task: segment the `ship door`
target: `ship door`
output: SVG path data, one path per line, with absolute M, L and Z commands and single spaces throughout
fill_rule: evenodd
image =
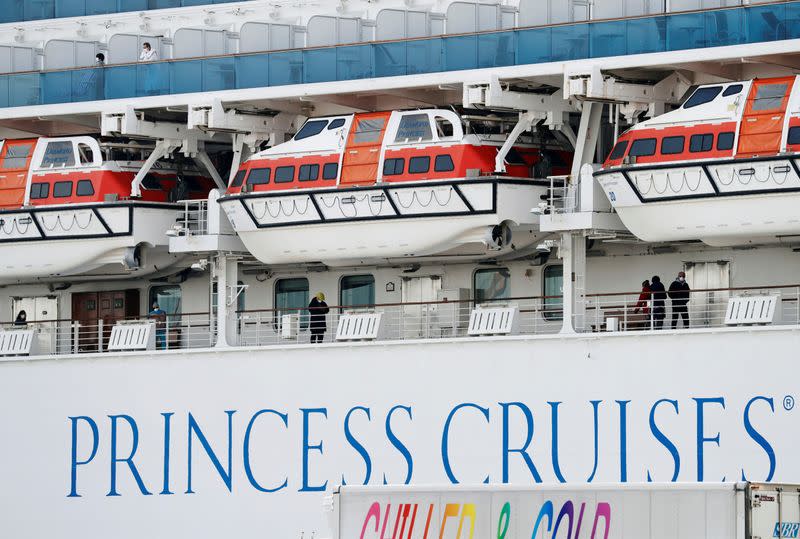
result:
M 786 77 L 779 79 L 772 79 L 761 81 L 755 79 L 750 91 L 741 123 L 737 157 L 748 157 L 769 155 L 779 153 L 781 146 L 781 139 L 788 100 L 794 81 L 794 77 Z
M 34 297 L 13 297 L 12 302 L 12 320 L 16 318 L 20 311 L 25 311 L 29 329 L 34 329 L 36 336 L 37 354 L 50 354 L 56 352 L 59 342 L 57 333 L 58 307 L 58 298 L 54 296 L 36 296 Z
M 730 276 L 730 262 L 721 260 L 708 262 L 688 262 L 684 264 L 684 270 L 686 274 L 686 281 L 693 290 L 707 290 L 704 292 L 694 292 L 690 294 L 689 313 L 692 326 L 719 326 L 723 324 L 729 298 Z
M 402 335 L 403 339 L 426 338 L 433 336 L 431 331 L 437 320 L 432 319 L 436 316 L 436 306 L 430 304 L 437 301 L 438 293 L 441 288 L 441 276 L 426 276 L 422 277 L 403 277 L 401 285 L 401 300 L 403 304 L 401 311 L 402 320 L 401 321 Z
M 355 114 L 354 125 L 350 132 L 344 152 L 340 185 L 352 186 L 361 185 L 371 185 L 376 182 L 383 140 L 390 114 L 388 111 L 387 112 L 373 113 Z
M 29 167 L 37 139 L 28 139 L 26 140 L 6 140 L 0 153 L 0 209 L 19 209 L 23 204 Z

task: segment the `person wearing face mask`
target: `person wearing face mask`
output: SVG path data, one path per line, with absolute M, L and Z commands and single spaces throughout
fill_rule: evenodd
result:
M 689 328 L 689 320 L 687 304 L 690 298 L 690 288 L 685 279 L 685 272 L 680 271 L 675 281 L 672 282 L 669 288 L 668 294 L 672 302 L 672 329 L 676 329 L 679 315 L 683 320 L 683 327 Z

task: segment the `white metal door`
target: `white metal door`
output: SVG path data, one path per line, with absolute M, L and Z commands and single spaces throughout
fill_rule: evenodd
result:
M 684 264 L 686 275 L 686 280 L 692 290 L 707 290 L 706 292 L 695 292 L 690 295 L 689 309 L 690 321 L 693 326 L 721 325 L 724 319 L 726 308 L 730 293 L 726 290 L 708 290 L 710 289 L 726 289 L 730 287 L 730 261 L 712 261 L 710 262 L 688 262 Z
M 48 354 L 56 352 L 58 340 L 58 300 L 56 296 L 39 296 L 37 297 L 15 297 L 12 301 L 12 319 L 16 319 L 20 311 L 25 310 L 29 329 L 34 329 L 37 334 L 37 341 L 36 354 Z M 65 346 L 69 347 L 71 335 L 68 323 L 65 327 Z
M 401 300 L 404 305 L 401 310 L 401 317 L 402 339 L 426 338 L 430 337 L 431 322 L 430 317 L 434 310 L 429 302 L 435 302 L 437 298 L 437 293 L 441 288 L 441 276 L 422 276 L 420 277 L 403 277 L 401 287 Z

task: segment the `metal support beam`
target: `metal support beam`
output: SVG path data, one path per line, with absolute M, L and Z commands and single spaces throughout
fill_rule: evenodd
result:
M 226 348 L 237 344 L 228 340 L 230 335 L 235 334 L 236 320 L 235 313 L 236 299 L 238 295 L 238 258 L 225 254 L 220 254 L 213 259 L 212 278 L 217 283 L 217 310 L 215 323 L 216 333 L 215 348 Z
M 135 176 L 131 184 L 131 197 L 141 197 L 141 184 L 143 180 L 149 172 L 155 162 L 171 153 L 181 145 L 180 141 L 170 140 L 159 140 L 153 150 Z
M 217 187 L 224 193 L 227 187 L 227 183 L 222 179 L 208 155 L 203 149 L 197 152 L 194 158 L 196 162 L 204 167 L 209 172 Z
M 540 113 L 536 112 L 525 112 L 519 114 L 519 119 L 501 147 L 496 155 L 495 164 L 495 172 L 500 173 L 506 172 L 505 158 L 515 143 L 518 137 L 524 132 L 532 127 L 535 123 L 539 123 L 544 119 Z
M 571 171 L 571 177 L 575 182 L 579 177 L 579 173 L 581 168 L 584 163 L 592 163 L 594 159 L 595 150 L 598 138 L 601 122 L 603 104 L 587 101 L 583 103 L 579 128 L 576 138 L 576 142 Z
M 463 89 L 462 103 L 465 108 L 477 108 L 499 110 L 509 110 L 542 113 L 545 121 L 549 124 L 556 125 L 563 121 L 563 113 L 576 111 L 576 101 L 564 96 L 561 90 L 549 95 L 530 92 L 522 92 L 509 90 L 503 86 L 497 77 L 493 76 L 489 81 L 464 84 Z
M 139 115 L 132 106 L 128 106 L 124 112 L 104 113 L 101 118 L 101 132 L 103 136 L 126 136 L 151 139 L 170 139 L 183 141 L 182 145 L 188 150 L 196 146 L 198 141 L 213 141 L 213 134 L 207 134 L 195 129 L 189 129 L 187 125 L 175 122 L 149 121 Z
M 585 327 L 585 285 L 586 263 L 586 240 L 581 232 L 563 232 L 560 239 L 558 255 L 562 260 L 563 275 L 562 284 L 563 309 L 562 334 L 569 334 L 582 331 Z

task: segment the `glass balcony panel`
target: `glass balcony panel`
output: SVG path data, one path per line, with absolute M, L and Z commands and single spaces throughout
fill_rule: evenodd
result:
M 800 3 L 794 2 L 788 5 L 771 5 L 750 7 L 745 9 L 745 18 L 747 33 L 747 42 L 752 43 L 798 37 L 800 30 L 797 26 L 787 26 L 790 22 L 794 24 L 798 24 L 798 10 Z
M 515 32 L 509 31 L 497 33 L 480 35 L 478 37 L 478 68 L 492 67 L 509 66 L 515 64 L 516 41 Z
M 42 104 L 67 103 L 71 102 L 71 85 L 72 83 L 70 71 L 56 71 L 52 72 L 42 73 L 41 77 L 42 91 L 41 89 Z
M 167 64 L 162 64 L 169 66 L 170 77 L 168 78 L 169 86 L 163 93 L 168 93 L 175 94 L 199 92 L 203 90 L 203 65 L 204 60 L 191 60 L 189 61 L 172 62 Z
M 85 10 L 87 15 L 91 15 L 115 13 L 123 11 L 122 7 L 118 5 L 118 0 L 85 0 L 86 4 Z
M 397 42 L 395 43 L 381 43 L 373 45 L 374 55 L 374 64 L 375 76 L 379 77 L 390 76 L 398 76 L 407 74 L 407 67 L 406 60 L 407 46 L 411 46 L 413 42 Z
M 39 73 L 28 73 L 24 74 L 17 74 L 9 76 L 10 85 L 9 90 L 9 106 L 13 107 L 18 106 L 36 105 L 40 104 L 40 77 Z
M 596 57 L 618 56 L 627 54 L 627 28 L 626 21 L 610 21 L 608 22 L 601 22 L 590 25 L 591 47 L 591 57 L 598 58 Z
M 0 23 L 15 22 L 24 20 L 24 2 L 20 1 L 13 1 L 11 2 L 6 2 L 2 9 L 0 9 Z M 1 95 L 0 99 L 2 99 Z
M 646 53 L 661 52 L 666 49 L 666 18 L 662 16 L 645 18 L 626 21 L 627 54 L 641 54 Z
M 574 24 L 576 25 L 559 26 L 552 28 L 552 60 L 557 61 L 580 59 L 589 58 L 589 24 Z
M 165 95 L 170 93 L 170 67 L 168 63 L 136 64 L 136 96 L 144 96 Z M 199 91 L 201 85 L 198 84 L 194 91 Z
M 55 0 L 25 0 L 12 3 L 18 3 L 23 5 L 23 20 L 37 20 L 55 18 Z
M 370 78 L 374 77 L 373 72 L 372 49 L 371 45 L 358 45 L 341 47 L 336 49 L 336 73 L 338 80 L 350 80 Z
M 763 6 L 759 8 L 751 8 L 746 11 L 746 16 L 751 11 L 764 10 L 771 11 L 777 19 L 785 22 L 773 34 L 773 39 L 795 39 L 800 37 L 800 2 L 793 2 L 783 5 Z
M 181 0 L 148 0 L 148 9 L 161 9 L 168 8 L 181 7 Z
M 522 30 L 517 32 L 517 60 L 519 64 L 531 64 L 547 62 L 552 60 L 551 50 L 552 28 L 535 28 L 537 29 Z
M 104 98 L 104 88 L 105 68 L 90 68 L 72 71 L 71 84 L 71 94 L 73 102 L 95 101 Z
M 303 82 L 309 83 L 333 81 L 336 80 L 337 66 L 337 52 L 335 48 L 328 48 L 324 49 L 316 49 L 303 51 L 302 55 L 303 67 Z
M 746 38 L 743 26 L 744 22 L 744 17 L 741 10 L 722 10 L 718 11 L 705 13 L 705 47 L 734 45 L 744 43 Z
M 447 37 L 443 38 L 444 46 L 444 58 L 445 70 L 449 71 L 473 69 L 477 68 L 478 64 L 477 57 L 477 36 L 471 35 L 469 36 L 463 36 Z
M 124 12 L 129 11 L 133 11 L 148 10 L 148 0 L 118 0 L 119 11 Z
M 299 84 L 303 82 L 303 57 L 301 51 L 291 51 L 274 53 L 269 56 L 269 75 L 270 85 L 274 86 L 294 84 Z
M 671 15 L 667 17 L 667 38 L 666 51 L 691 49 L 704 47 L 706 42 L 705 35 L 704 13 L 687 13 L 689 14 Z
M 240 56 L 235 59 L 235 79 L 237 88 L 248 88 L 265 87 L 269 86 L 269 55 L 263 54 L 257 55 Z
M 203 91 L 215 91 L 231 89 L 235 89 L 235 73 L 234 58 L 210 58 L 202 61 L 203 73 L 202 81 L 203 83 Z
M 443 71 L 443 63 L 444 47 L 442 38 L 434 38 L 425 40 L 409 41 L 406 46 L 407 70 L 407 74 L 415 74 L 439 72 Z
M 73 17 L 86 15 L 86 0 L 55 0 L 55 17 Z
M 106 67 L 104 75 L 104 91 L 106 99 L 117 99 L 137 96 L 137 73 L 139 65 L 127 65 L 126 66 Z
M 9 76 L 7 75 L 5 76 L 0 76 L 0 107 L 4 108 L 10 106 L 9 101 Z

